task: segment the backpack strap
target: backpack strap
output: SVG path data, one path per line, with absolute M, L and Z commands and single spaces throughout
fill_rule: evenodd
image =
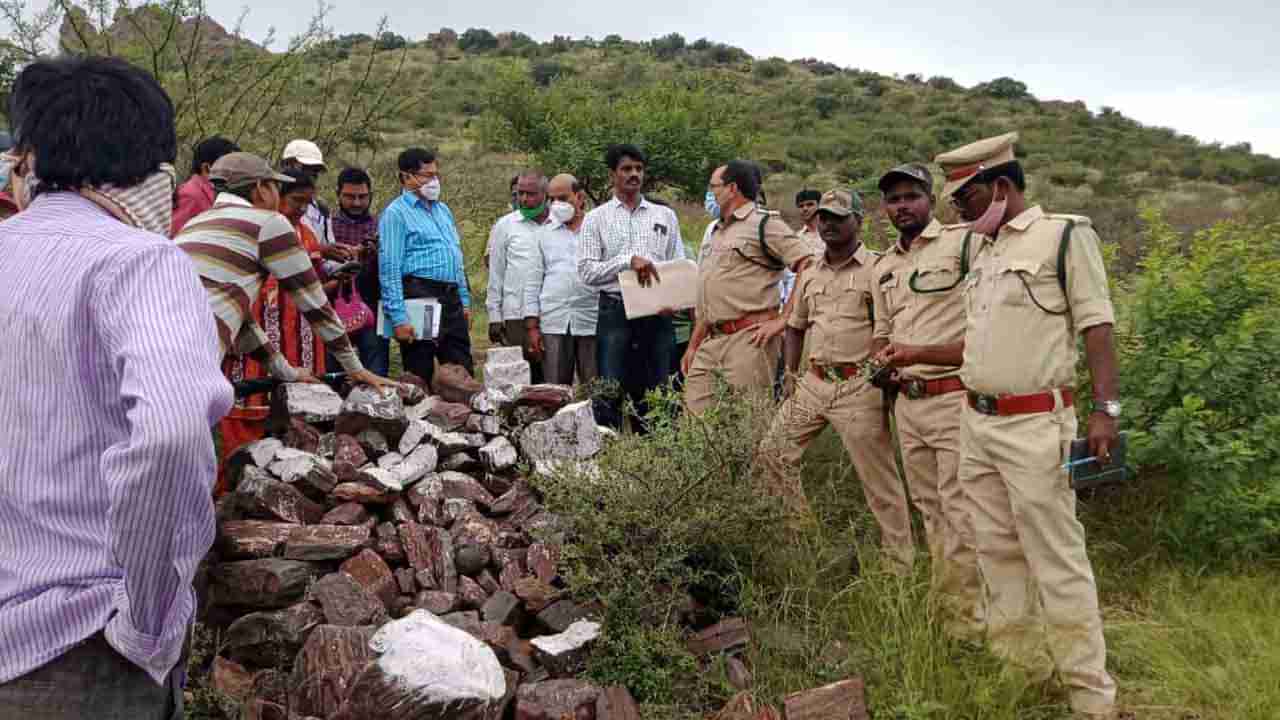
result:
M 766 226 L 771 216 L 766 212 L 761 211 L 763 216 L 758 226 L 758 236 L 762 251 L 767 259 L 777 267 L 770 269 L 784 269 L 786 266 L 780 257 L 776 255 L 768 244 L 766 238 Z
M 970 247 L 970 243 L 973 231 L 969 229 L 964 236 L 962 243 L 959 274 L 962 279 L 968 276 L 970 266 L 969 253 Z
M 1070 236 L 1075 224 L 1075 220 L 1066 218 L 1065 225 L 1060 240 L 1057 256 L 1057 281 L 1065 297 L 1067 290 L 1067 278 L 1066 257 L 1069 245 Z

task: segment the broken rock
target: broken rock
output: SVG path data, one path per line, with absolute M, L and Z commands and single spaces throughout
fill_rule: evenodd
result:
M 484 711 L 501 702 L 507 691 L 504 672 L 491 649 L 466 633 L 450 626 L 425 610 L 416 610 L 404 618 L 387 623 L 377 631 L 368 646 L 377 656 L 357 677 L 349 694 L 353 717 L 374 717 L 384 720 L 403 720 L 433 718 L 465 718 L 468 713 Z
M 386 608 L 382 601 L 370 593 L 350 576 L 341 572 L 327 574 L 312 586 L 309 593 L 312 600 L 320 604 L 328 624 L 340 626 L 355 626 L 373 623 L 386 614 Z
M 364 549 L 341 565 L 340 571 L 347 574 L 368 592 L 382 601 L 388 607 L 399 592 L 397 577 L 383 559 L 375 551 Z M 404 592 L 412 592 L 412 583 L 409 589 Z M 412 572 L 407 576 L 412 582 Z
M 275 388 L 272 393 L 272 413 L 313 424 L 331 423 L 336 420 L 342 408 L 343 402 L 341 396 L 326 384 L 316 383 L 285 383 Z
M 297 713 L 325 718 L 333 716 L 349 695 L 352 682 L 373 655 L 368 647 L 374 628 L 339 627 L 330 625 L 322 625 L 314 629 L 295 661 L 290 682 L 291 705 Z
M 549 420 L 533 423 L 527 427 L 521 438 L 522 449 L 529 458 L 535 461 L 575 460 L 590 458 L 599 452 L 601 444 L 599 431 L 592 413 L 590 400 L 566 405 Z
M 353 555 L 370 542 L 370 533 L 368 528 L 360 526 L 326 525 L 313 525 L 304 527 L 296 527 L 290 534 L 285 545 L 285 557 L 289 559 L 318 561 L 327 560 L 343 560 Z
M 745 620 L 741 618 L 728 618 L 697 633 L 687 641 L 686 646 L 693 655 L 702 655 L 719 653 L 744 648 L 748 645 L 750 638 L 750 632 Z
M 224 559 L 240 559 L 267 558 L 277 555 L 292 531 L 300 526 L 288 523 L 253 520 L 230 520 L 221 523 L 218 533 L 218 548 Z
M 470 404 L 475 396 L 484 390 L 484 386 L 469 373 L 464 366 L 450 363 L 441 365 L 437 370 L 433 378 L 433 388 L 436 394 L 448 402 Z
M 305 497 L 296 488 L 273 478 L 264 471 L 254 467 L 246 467 L 236 491 L 237 503 L 245 512 L 255 517 L 270 519 L 278 519 L 288 523 L 305 524 L 317 523 L 323 515 L 323 507 Z
M 863 679 L 855 677 L 817 688 L 787 695 L 784 701 L 784 712 L 786 720 L 867 720 L 869 716 L 865 706 Z
M 563 633 L 535 638 L 531 640 L 537 659 L 554 675 L 560 677 L 569 677 L 582 671 L 591 646 L 599 637 L 601 627 L 599 623 L 583 620 L 579 620 L 570 625 Z
M 216 604 L 230 606 L 246 606 L 270 608 L 286 606 L 300 599 L 309 584 L 319 573 L 318 567 L 308 562 L 272 558 L 226 562 L 212 567 L 210 573 L 212 601 Z
M 306 641 L 310 632 L 323 621 L 323 614 L 319 608 L 308 602 L 301 602 L 280 610 L 252 612 L 237 619 L 229 625 L 223 638 L 227 655 L 238 662 L 260 667 L 278 667 L 288 665 Z
M 366 429 L 374 429 L 380 432 L 391 442 L 398 442 L 407 425 L 407 420 L 403 403 L 395 391 L 381 391 L 370 386 L 361 385 L 353 388 L 344 401 L 334 429 L 340 433 L 357 434 Z
M 571 679 L 561 679 L 522 684 L 518 689 L 516 703 L 516 720 L 561 720 L 566 717 L 574 719 L 594 716 L 595 705 L 601 689 L 587 681 Z
M 479 455 L 487 470 L 491 472 L 499 472 L 513 467 L 518 461 L 518 453 L 515 447 L 505 437 L 497 436 L 479 449 Z

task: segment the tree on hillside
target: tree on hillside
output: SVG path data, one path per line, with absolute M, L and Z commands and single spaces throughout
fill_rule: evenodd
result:
M 607 170 L 603 161 L 605 150 L 612 143 L 632 142 L 651 154 L 646 180 L 650 188 L 670 187 L 688 199 L 701 196 L 713 166 L 743 154 L 752 139 L 746 125 L 751 113 L 727 88 L 719 88 L 704 80 L 659 83 L 617 97 L 579 77 L 554 81 L 548 89 L 540 89 L 530 77 L 514 66 L 504 69 L 488 95 L 488 113 L 482 126 L 483 139 L 492 147 L 529 153 L 547 173 L 570 172 L 580 179 L 593 200 L 600 203 L 608 194 Z
M 651 52 L 660 60 L 670 60 L 677 56 L 686 46 L 686 41 L 684 37 L 677 33 L 672 33 L 665 36 L 650 41 L 649 46 Z
M 458 38 L 458 47 L 465 52 L 483 52 L 497 48 L 499 44 L 497 37 L 487 29 L 469 28 Z
M 337 38 L 326 24 L 326 7 L 311 18 L 307 32 L 290 40 L 282 52 L 266 51 L 275 41 L 271 32 L 257 44 L 243 34 L 244 14 L 229 32 L 207 15 L 204 0 L 169 0 L 132 7 L 109 0 L 88 0 L 87 9 L 57 0 L 45 10 L 32 12 L 23 0 L 0 0 L 0 14 L 10 25 L 9 46 L 24 62 L 50 56 L 54 51 L 48 41 L 58 23 L 58 50 L 64 53 L 118 56 L 152 72 L 173 100 L 180 148 L 189 148 L 201 139 L 216 134 L 231 138 L 245 148 L 273 157 L 289 137 L 309 137 L 330 153 L 345 149 L 376 151 L 381 142 L 378 127 L 412 100 L 400 78 L 408 45 L 390 52 L 379 42 L 368 43 L 366 57 L 349 65 L 355 76 L 342 79 L 334 74 L 340 60 L 353 49 L 352 37 Z M 373 37 L 386 38 L 390 34 L 384 17 Z
M 1034 99 L 1029 92 L 1026 84 L 1009 77 L 1001 77 L 973 87 L 975 92 L 1003 99 L 1011 100 Z

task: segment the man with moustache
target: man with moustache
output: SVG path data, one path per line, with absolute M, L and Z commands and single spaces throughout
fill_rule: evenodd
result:
M 522 347 L 531 367 L 532 383 L 542 383 L 542 365 L 537 356 L 530 353 L 525 333 L 525 275 L 536 248 L 535 236 L 548 220 L 548 210 L 546 198 L 547 182 L 544 173 L 529 169 L 517 177 L 516 192 L 517 210 L 504 218 L 493 228 L 489 264 L 487 302 L 490 342 Z
M 960 453 L 960 423 L 966 396 L 957 372 L 962 359 L 965 316 L 962 281 L 969 264 L 969 256 L 976 243 L 966 225 L 943 226 L 934 216 L 933 178 L 924 164 L 908 163 L 889 170 L 879 180 L 885 214 L 900 236 L 876 266 L 872 293 L 874 304 L 874 352 L 881 363 L 897 368 L 898 395 L 893 407 L 908 491 L 923 517 L 932 563 L 931 588 L 940 601 L 944 626 L 950 635 L 969 641 L 980 641 L 983 629 L 981 590 L 968 503 L 957 476 Z
M 849 454 L 871 510 L 881 528 L 883 552 L 891 570 L 904 575 L 910 572 L 914 551 L 906 492 L 896 470 L 891 438 L 883 419 L 883 395 L 864 378 L 861 365 L 871 356 L 873 331 L 871 290 L 879 256 L 860 242 L 863 207 L 855 194 L 841 189 L 824 193 L 818 211 L 825 252 L 800 275 L 785 333 L 784 356 L 789 377 L 798 377 L 772 423 L 766 448 L 760 453 L 769 477 L 769 491 L 781 497 L 794 526 L 813 521 L 801 483 L 800 462 L 806 448 L 829 424 L 838 432 Z M 810 334 L 810 368 L 801 374 L 800 361 L 806 334 Z
M 542 361 L 546 382 L 566 385 L 573 384 L 575 373 L 580 384 L 589 384 L 597 376 L 596 353 L 596 331 L 598 308 L 596 296 L 578 277 L 576 259 L 579 233 L 585 217 L 586 194 L 576 178 L 562 173 L 551 180 L 547 188 L 550 219 L 534 236 L 534 245 L 524 287 L 524 321 L 530 352 Z
M 965 288 L 967 316 L 960 376 L 969 392 L 962 423 L 960 481 L 972 503 L 978 559 L 988 596 L 988 638 L 992 651 L 1041 678 L 1056 669 L 1068 689 L 1071 707 L 1078 718 L 1114 718 L 1116 684 L 1106 669 L 1106 651 L 1095 579 L 1086 550 L 1084 529 L 1075 514 L 1076 497 L 1065 466 L 1077 428 L 1073 397 L 1078 335 L 1082 336 L 1094 392 L 1088 424 L 1089 453 L 1106 463 L 1117 440 L 1116 424 L 1120 413 L 1113 335 L 1114 314 L 1098 237 L 1086 216 L 1050 214 L 1026 201 L 1024 171 L 1014 156 L 1015 132 L 977 142 L 936 157 L 948 177 L 944 190 L 980 239 Z
M 667 382 L 675 343 L 671 317 L 662 315 L 627 319 L 617 274 L 632 269 L 643 287 L 662 282 L 655 263 L 685 258 L 678 219 L 673 210 L 646 199 L 642 192 L 648 159 L 642 150 L 631 144 L 610 145 L 605 156 L 614 197 L 587 214 L 579 235 L 578 270 L 581 281 L 598 295 L 597 360 L 601 379 L 615 382 L 635 405 L 641 418 L 645 414 L 644 393 Z M 597 398 L 594 408 L 597 421 L 616 430 L 622 426 L 621 394 Z

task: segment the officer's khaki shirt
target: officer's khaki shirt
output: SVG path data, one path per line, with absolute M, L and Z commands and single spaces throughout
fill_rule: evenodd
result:
M 1078 334 L 1091 327 L 1115 322 L 1098 236 L 1087 217 L 1044 213 L 1040 206 L 1032 206 L 1003 226 L 995 239 L 983 239 L 965 285 L 967 313 L 964 360 L 960 375 L 968 389 L 985 394 L 1027 394 L 1074 385 Z M 1058 284 L 1057 271 L 1059 245 L 1066 219 L 1076 220 L 1068 246 L 1065 297 Z M 1065 315 L 1053 315 L 1036 306 L 1036 302 L 1051 311 L 1066 311 Z
M 699 322 L 716 323 L 733 320 L 749 314 L 778 308 L 779 285 L 786 268 L 770 269 L 772 262 L 765 254 L 760 242 L 759 225 L 764 213 L 753 203 L 747 203 L 717 222 L 708 240 L 710 247 L 704 250 L 699 270 L 697 311 Z M 765 228 L 765 237 L 772 253 L 790 267 L 811 254 L 811 249 L 777 215 L 770 215 Z
M 873 330 L 871 311 L 871 286 L 876 276 L 876 263 L 880 256 L 861 244 L 852 257 L 839 266 L 829 265 L 824 252 L 802 273 L 796 291 L 799 295 L 788 322 L 789 327 L 799 330 L 806 330 L 810 360 L 821 365 L 860 363 L 870 355 Z
M 805 242 L 810 248 L 813 253 L 821 253 L 825 252 L 825 244 L 817 230 L 810 230 L 807 225 L 802 225 L 797 234 L 801 240 Z
M 896 242 L 876 266 L 876 280 L 871 287 L 875 310 L 875 337 L 909 345 L 944 345 L 959 342 L 965 337 L 965 305 L 961 272 L 961 256 L 965 236 L 970 233 L 966 225 L 943 225 L 934 218 L 906 251 Z M 918 364 L 905 368 L 905 375 L 925 379 L 934 379 L 955 375 L 959 368 L 955 366 Z M 969 242 L 970 259 L 976 253 L 981 236 L 973 235 Z

